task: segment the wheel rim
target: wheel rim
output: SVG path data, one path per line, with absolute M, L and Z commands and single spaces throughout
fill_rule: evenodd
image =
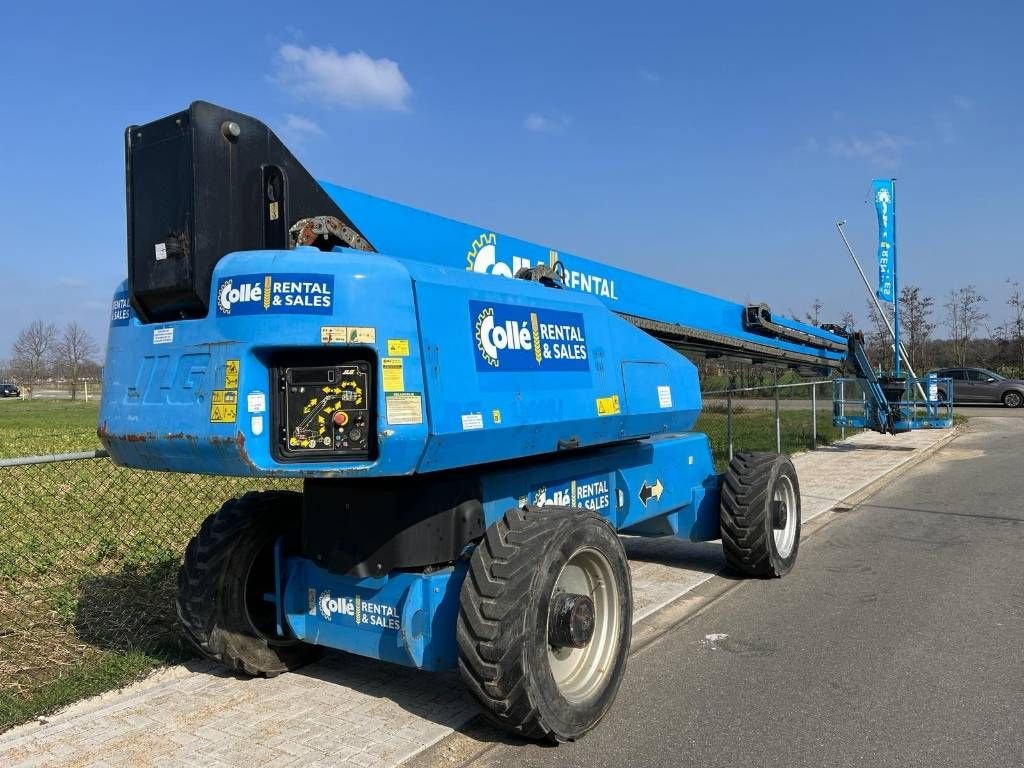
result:
M 568 701 L 575 704 L 587 700 L 601 691 L 612 673 L 618 650 L 621 618 L 618 587 L 611 564 L 604 554 L 593 548 L 582 548 L 572 555 L 563 567 L 553 589 L 550 604 L 554 603 L 559 592 L 588 596 L 594 603 L 594 630 L 589 642 L 583 648 L 557 647 L 548 642 L 548 660 L 551 673 L 561 695 Z
M 294 638 L 279 636 L 276 631 L 276 608 L 264 596 L 274 591 L 273 568 L 273 558 L 274 540 L 270 540 L 252 558 L 246 571 L 243 587 L 245 617 L 253 633 L 272 646 L 286 646 L 295 645 L 298 641 Z
M 1013 408 L 1020 407 L 1022 399 L 1020 394 L 1016 393 L 1008 393 L 1005 399 L 1007 406 Z
M 785 524 L 777 528 L 773 523 L 773 536 L 776 550 L 779 556 L 784 559 L 789 557 L 796 542 L 798 519 L 799 514 L 796 497 L 796 492 L 790 477 L 781 474 L 777 479 L 772 497 L 773 503 L 783 505 L 785 513 Z

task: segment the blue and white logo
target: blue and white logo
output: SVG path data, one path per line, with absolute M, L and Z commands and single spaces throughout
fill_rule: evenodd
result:
M 876 293 L 879 299 L 890 302 L 895 302 L 895 229 L 894 192 L 891 180 L 877 179 L 872 182 L 873 193 L 879 228 L 879 242 L 877 255 L 878 267 L 878 287 Z
M 113 327 L 128 325 L 133 315 L 133 311 L 130 304 L 127 292 L 123 291 L 118 291 L 113 298 L 111 308 L 111 316 L 110 325 Z
M 502 304 L 471 301 L 469 308 L 474 335 L 476 368 L 481 372 L 530 371 L 589 371 L 589 355 L 583 316 L 579 313 Z
M 333 275 L 300 273 L 285 274 L 257 274 L 239 275 L 223 278 L 218 283 L 216 293 L 217 313 L 218 317 L 260 314 L 316 314 L 327 315 L 333 313 Z

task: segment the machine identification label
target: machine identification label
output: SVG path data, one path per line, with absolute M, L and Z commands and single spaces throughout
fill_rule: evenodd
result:
M 482 413 L 478 412 L 472 412 L 461 415 L 461 423 L 463 431 L 470 430 L 482 429 L 484 425 Z
M 515 305 L 469 301 L 470 320 L 474 335 L 476 369 L 480 372 L 589 371 L 588 348 L 583 315 L 579 313 Z
M 219 279 L 216 291 L 217 317 L 264 314 L 311 314 L 328 315 L 333 313 L 333 297 L 334 275 L 303 273 L 280 273 L 275 275 L 259 274 L 237 275 Z
M 391 425 L 404 425 L 419 424 L 423 423 L 422 404 L 422 398 L 420 393 L 406 392 L 392 392 L 385 395 L 387 421 Z
M 152 339 L 153 344 L 166 344 L 173 343 L 174 337 L 174 327 L 163 327 L 154 329 Z
M 670 386 L 657 386 L 658 399 L 660 408 L 664 409 L 672 407 L 672 399 Z

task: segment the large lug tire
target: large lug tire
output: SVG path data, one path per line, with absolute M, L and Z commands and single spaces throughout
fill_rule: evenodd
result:
M 624 673 L 631 638 L 632 602 L 630 574 L 624 548 L 607 520 L 584 509 L 545 506 L 511 510 L 485 531 L 485 537 L 473 552 L 469 572 L 462 586 L 457 631 L 460 673 L 487 717 L 500 726 L 524 738 L 562 742 L 578 739 L 597 725 L 611 707 Z
M 789 572 L 795 564 L 799 547 L 801 528 L 801 510 L 799 484 L 795 469 L 788 456 L 765 453 L 740 453 L 733 458 L 725 475 L 721 491 L 720 522 L 724 556 L 733 569 L 746 576 L 779 577 Z
M 1003 396 L 1002 400 L 1004 405 L 1010 408 L 1018 408 L 1024 405 L 1024 395 L 1016 391 L 1008 391 Z
M 293 492 L 271 491 L 259 493 L 253 492 L 227 502 L 204 521 L 198 534 L 189 542 L 179 571 L 177 611 L 185 635 L 202 654 L 236 671 L 255 676 L 272 677 L 311 662 L 318 653 L 317 647 L 276 636 L 274 606 L 263 599 L 263 595 L 273 591 L 273 545 L 279 537 L 284 537 L 286 549 L 298 547 L 301 522 L 301 495 Z

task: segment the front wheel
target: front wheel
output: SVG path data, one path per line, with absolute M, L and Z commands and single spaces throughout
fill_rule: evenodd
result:
M 795 469 L 788 456 L 766 453 L 740 453 L 733 458 L 725 475 L 721 490 L 720 523 L 724 555 L 728 563 L 737 571 L 747 576 L 779 577 L 789 572 L 795 563 L 799 546 L 801 527 L 801 511 L 799 485 Z
M 576 740 L 597 725 L 612 705 L 624 673 L 631 635 L 632 605 L 630 574 L 623 546 L 607 520 L 584 509 L 545 506 L 511 510 L 487 529 L 484 540 L 475 548 L 461 592 L 457 632 L 460 673 L 490 720 L 522 737 L 560 742 Z
M 1002 399 L 1004 405 L 1010 408 L 1016 408 L 1021 407 L 1024 402 L 1024 397 L 1021 393 L 1014 391 L 1006 392 Z

